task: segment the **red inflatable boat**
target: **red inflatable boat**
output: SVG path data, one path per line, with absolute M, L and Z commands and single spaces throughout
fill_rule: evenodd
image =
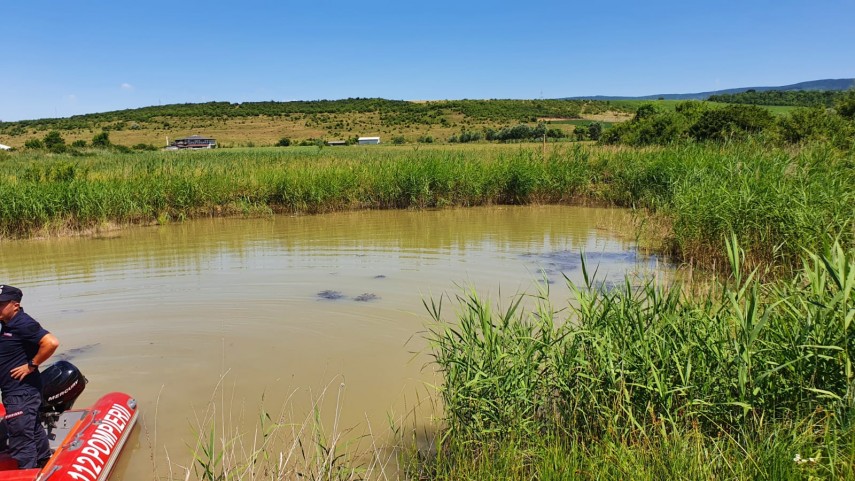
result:
M 17 469 L 17 462 L 2 450 L 6 445 L 6 434 L 5 423 L 0 419 L 0 481 L 102 481 L 107 479 L 111 470 L 135 424 L 138 416 L 136 401 L 125 393 L 108 393 L 87 409 L 72 409 L 73 403 L 83 390 L 87 381 L 77 368 L 67 361 L 60 361 L 42 371 L 43 391 L 42 422 L 46 429 L 53 454 L 45 466 L 39 469 Z M 5 416 L 5 410 L 0 403 L 0 416 Z

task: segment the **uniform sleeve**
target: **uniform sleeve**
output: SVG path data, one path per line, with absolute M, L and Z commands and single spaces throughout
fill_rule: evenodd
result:
M 31 319 L 29 323 L 28 321 L 20 330 L 20 336 L 23 341 L 38 344 L 45 335 L 50 332 L 46 330 L 36 321 Z

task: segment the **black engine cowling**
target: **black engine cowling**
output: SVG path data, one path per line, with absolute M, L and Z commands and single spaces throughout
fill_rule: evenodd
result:
M 76 366 L 65 360 L 61 360 L 41 371 L 42 386 L 42 412 L 51 413 L 60 413 L 72 408 L 75 401 L 83 391 L 88 381 Z

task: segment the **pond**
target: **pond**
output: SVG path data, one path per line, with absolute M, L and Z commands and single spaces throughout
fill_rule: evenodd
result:
M 560 206 L 526 206 L 417 211 L 362 211 L 309 216 L 278 216 L 260 219 L 214 218 L 153 227 L 135 227 L 90 237 L 4 241 L 0 252 L 1 280 L 24 290 L 22 306 L 60 339 L 61 346 L 52 360 L 69 358 L 90 380 L 76 406 L 85 407 L 108 391 L 125 391 L 138 398 L 142 417 L 114 473 L 113 479 L 140 480 L 167 475 L 170 466 L 191 464 L 196 428 L 213 398 L 229 406 L 215 415 L 225 422 L 254 424 L 262 407 L 276 414 L 284 404 L 299 417 L 311 415 L 311 403 L 323 397 L 322 417 L 334 418 L 357 435 L 369 430 L 380 440 L 389 435 L 389 419 L 414 413 L 425 420 L 436 408 L 434 402 L 424 402 L 436 382 L 423 334 L 430 320 L 422 302 L 472 286 L 493 303 L 507 303 L 515 294 L 536 292 L 538 282 L 543 280 L 556 307 L 567 307 L 570 294 L 563 276 L 581 283 L 580 254 L 583 250 L 601 280 L 620 282 L 626 274 L 641 275 L 668 270 L 656 258 L 642 255 L 634 247 L 632 214 L 627 210 Z M 446 315 L 451 320 L 455 306 L 446 300 Z

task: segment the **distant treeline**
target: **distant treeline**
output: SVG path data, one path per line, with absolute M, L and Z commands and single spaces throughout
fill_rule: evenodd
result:
M 21 135 L 28 129 L 41 130 L 62 130 L 99 128 L 112 123 L 135 122 L 139 123 L 156 122 L 171 118 L 197 118 L 220 119 L 263 116 L 282 117 L 326 114 L 379 113 L 384 124 L 440 124 L 449 114 L 460 114 L 474 119 L 501 122 L 531 122 L 540 117 L 578 118 L 583 113 L 598 113 L 612 108 L 607 102 L 579 100 L 465 100 L 417 102 L 371 98 L 351 98 L 340 100 L 296 101 L 288 102 L 250 102 L 240 103 L 218 102 L 178 104 L 131 109 L 61 118 L 0 122 L 0 132 L 10 135 Z
M 773 90 L 763 91 L 749 90 L 742 93 L 713 95 L 709 97 L 709 101 L 738 104 L 781 106 L 822 107 L 830 107 L 847 95 L 847 91 L 821 90 L 797 90 L 785 91 Z
M 818 107 L 797 109 L 788 114 L 775 117 L 764 107 L 735 104 L 722 107 L 707 102 L 689 101 L 678 104 L 673 112 L 662 110 L 653 103 L 640 106 L 632 120 L 615 125 L 612 129 L 604 132 L 600 140 L 606 144 L 651 145 L 665 145 L 674 143 L 715 141 L 728 142 L 753 137 L 775 143 L 800 143 L 808 141 L 819 141 L 828 142 L 840 148 L 851 149 L 855 143 L 855 91 L 849 91 L 835 102 L 833 108 Z

